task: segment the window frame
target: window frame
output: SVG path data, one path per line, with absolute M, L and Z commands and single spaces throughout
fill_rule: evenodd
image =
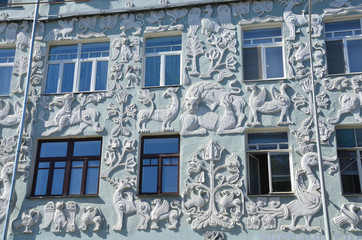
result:
M 161 196 L 178 196 L 180 191 L 180 135 L 157 135 L 153 136 L 141 136 L 141 146 L 139 170 L 138 194 L 138 195 L 143 196 L 150 196 L 154 195 Z M 144 154 L 144 139 L 166 139 L 168 138 L 178 138 L 178 153 L 164 154 Z M 164 166 L 162 160 L 164 158 L 178 158 L 178 162 L 177 171 L 178 174 L 177 179 L 177 192 L 162 192 L 162 177 L 163 175 L 162 166 Z M 146 158 L 158 158 L 157 173 L 157 192 L 153 193 L 146 193 L 142 192 L 143 170 L 144 164 L 142 160 Z
M 53 45 L 49 46 L 48 50 L 47 69 L 46 67 L 47 74 L 44 83 L 43 94 L 54 94 L 77 93 L 82 93 L 95 92 L 106 91 L 108 87 L 107 85 L 109 64 L 110 57 L 109 56 L 111 50 L 109 45 L 108 56 L 108 57 L 81 58 L 82 52 L 82 48 L 83 44 L 88 44 L 107 43 L 109 44 L 109 40 L 104 41 L 90 42 L 80 42 L 72 44 L 61 44 Z M 51 52 L 51 48 L 56 47 L 65 47 L 67 46 L 77 46 L 77 51 L 76 55 L 77 55 L 74 59 L 54 60 L 50 60 Z M 81 68 L 81 64 L 85 62 L 92 62 L 92 69 L 90 85 L 90 91 L 79 91 Z M 74 63 L 73 87 L 71 92 L 62 92 L 62 87 L 64 71 L 64 64 L 70 64 Z M 95 90 L 96 85 L 97 69 L 97 62 L 107 61 L 107 75 L 105 81 L 106 88 L 101 90 Z M 56 92 L 46 92 L 48 82 L 49 66 L 53 65 L 59 65 L 59 70 L 57 82 L 57 87 Z M 63 3 L 62 1 L 58 3 Z M 103 50 L 99 52 L 104 52 Z
M 182 85 L 182 52 L 183 48 L 182 39 L 182 34 L 180 33 L 175 33 L 171 34 L 168 34 L 164 35 L 164 34 L 145 36 L 144 39 L 144 65 L 143 63 L 144 68 L 143 81 L 143 88 L 165 87 L 176 86 L 178 86 Z M 166 38 L 168 37 L 180 37 L 181 41 L 180 48 L 181 46 L 181 50 L 160 52 L 146 53 L 146 44 L 148 39 L 161 38 Z M 180 70 L 179 83 L 177 84 L 166 85 L 166 76 L 165 78 L 166 72 L 166 56 L 179 56 L 180 58 Z M 147 61 L 147 57 L 160 57 L 160 81 L 159 85 L 153 86 L 146 86 Z
M 243 68 L 242 72 L 243 76 L 243 81 L 251 82 L 254 81 L 262 81 L 269 80 L 267 81 L 286 79 L 285 54 L 284 44 L 283 31 L 283 27 L 274 25 L 272 26 L 266 26 L 254 28 L 250 28 L 246 27 L 242 30 L 242 52 Z M 245 66 L 244 59 L 244 49 L 252 49 L 252 48 L 260 49 L 261 53 L 261 63 L 262 69 L 261 78 L 257 79 L 245 79 L 245 74 L 244 70 Z M 282 51 L 282 61 L 283 75 L 279 77 L 269 78 L 267 77 L 266 50 L 268 48 L 275 48 L 280 47 Z M 270 30 L 273 29 L 280 29 L 281 35 L 279 36 L 265 37 L 246 39 L 244 37 L 244 32 L 250 31 L 261 30 Z M 271 43 L 265 43 L 245 44 L 245 40 L 253 41 L 259 39 L 268 39 L 271 38 L 273 42 Z M 275 40 L 280 37 L 281 41 L 279 43 Z
M 282 131 L 250 132 L 246 134 L 246 140 L 245 145 L 246 143 L 247 167 L 247 177 L 248 181 L 247 188 L 247 195 L 252 196 L 278 195 L 288 195 L 293 194 L 293 188 L 294 184 L 292 180 L 293 176 L 291 155 L 291 151 L 290 146 L 291 148 L 289 132 L 280 130 Z M 288 154 L 289 169 L 290 177 L 290 185 L 291 189 L 290 191 L 282 192 L 273 191 L 272 173 L 271 162 L 271 155 L 275 155 L 279 153 L 284 155 Z M 267 156 L 268 183 L 268 187 L 269 191 L 268 193 L 261 193 L 261 183 L 259 161 L 258 164 L 258 178 L 259 182 L 258 187 L 258 193 L 251 193 L 251 189 L 252 189 L 251 185 L 252 181 L 251 176 L 250 161 L 253 161 L 249 158 L 254 157 L 252 154 L 266 154 Z M 285 133 L 287 137 L 287 142 L 270 143 L 265 144 L 278 144 L 276 149 L 264 149 L 260 150 L 258 145 L 266 143 L 252 144 L 248 143 L 249 139 L 249 135 L 256 134 L 260 133 L 266 133 L 270 134 Z M 289 148 L 281 148 L 280 145 L 283 144 L 287 144 Z M 256 149 L 250 149 L 248 145 L 256 145 Z
M 103 143 L 102 138 L 96 137 L 98 138 L 88 138 L 82 139 L 82 138 L 43 140 L 39 140 L 38 143 L 36 159 L 34 170 L 33 183 L 31 193 L 31 197 L 35 198 L 54 197 L 90 197 L 99 195 L 100 175 L 102 148 Z M 100 155 L 86 156 L 73 156 L 74 146 L 75 142 L 85 142 L 87 141 L 100 141 Z M 40 157 L 41 151 L 41 147 L 43 143 L 58 143 L 61 142 L 67 142 L 66 157 Z M 72 167 L 72 161 L 83 161 L 82 172 L 82 180 L 81 185 L 80 194 L 69 194 L 71 179 L 71 173 L 73 168 L 80 168 L 78 167 Z M 97 191 L 96 193 L 88 194 L 85 193 L 87 184 L 87 177 L 88 169 L 97 167 L 89 166 L 90 161 L 99 161 L 98 170 L 98 180 Z M 47 183 L 45 195 L 35 195 L 38 174 L 38 170 L 43 168 L 38 167 L 40 162 L 49 162 Z M 64 172 L 63 187 L 62 194 L 51 194 L 54 177 L 54 169 L 56 169 L 55 162 L 65 162 Z
M 16 53 L 16 49 L 14 48 L 0 48 L 0 52 L 2 50 L 14 50 L 14 56 L 12 57 L 7 57 L 8 61 L 8 62 L 4 63 L 1 63 L 0 61 L 0 68 L 6 67 L 10 67 L 12 68 L 12 72 L 10 76 L 9 82 L 9 86 L 8 93 L 6 94 L 1 94 L 0 92 L 0 96 L 8 96 L 10 93 L 11 87 L 11 83 L 14 67 Z M 9 59 L 13 58 L 13 60 L 14 61 L 10 62 L 9 63 Z M 0 80 L 0 83 L 1 85 L 2 83 Z M 0 75 L 0 79 L 1 80 L 1 76 Z M 5 58 L 4 56 L 3 58 Z
M 340 30 L 334 31 L 329 32 L 325 31 L 326 54 L 327 67 L 328 69 L 328 58 L 327 43 L 330 42 L 342 41 L 343 47 L 343 55 L 344 65 L 345 71 L 340 73 L 329 73 L 329 71 L 327 68 L 328 75 L 333 75 L 354 74 L 358 74 L 362 73 L 362 68 L 357 72 L 351 72 L 348 53 L 347 42 L 347 41 L 356 40 L 362 40 L 362 17 L 361 19 L 345 19 L 337 21 L 331 21 L 325 22 L 325 27 L 327 24 L 338 23 L 354 21 L 358 21 L 359 20 L 360 24 L 360 28 L 359 31 L 361 31 L 360 35 L 355 34 L 356 29 L 350 30 L 345 30 L 348 31 L 353 31 L 353 35 L 336 37 L 333 35 L 337 32 L 344 32 Z M 327 37 L 327 34 L 332 34 L 332 37 Z

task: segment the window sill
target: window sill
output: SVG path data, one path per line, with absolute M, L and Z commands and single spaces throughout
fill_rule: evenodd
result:
M 46 196 L 30 196 L 26 198 L 31 199 L 60 199 L 69 198 L 67 199 L 74 198 L 97 198 L 100 196 L 97 194 L 93 194 L 91 195 L 62 195 Z
M 10 4 L 6 6 L 0 6 L 1 11 L 2 10 L 4 9 L 15 8 L 24 8 L 23 5 L 24 4 Z
M 267 82 L 272 81 L 285 81 L 288 79 L 284 78 L 274 78 L 272 79 L 262 79 L 248 80 L 244 80 L 243 78 L 242 82 L 246 83 L 253 82 L 262 82 L 269 81 Z
M 251 194 L 246 195 L 251 198 L 262 197 L 293 197 L 295 196 L 293 192 L 288 192 L 284 193 L 277 193 L 263 194 L 257 195 Z
M 183 85 L 167 85 L 163 86 L 149 86 L 145 87 L 147 86 L 142 87 L 142 89 L 154 89 L 161 88 L 162 89 L 170 87 L 180 87 Z
M 97 91 L 81 92 L 72 92 L 56 93 L 43 93 L 42 96 L 58 96 L 68 94 L 85 94 L 100 93 L 107 93 L 107 90 L 99 90 L 101 91 Z
M 331 74 L 327 74 L 328 77 L 335 77 L 350 76 L 361 75 L 362 73 L 362 72 L 356 72 L 352 73 L 345 73 Z
M 358 198 L 362 197 L 362 193 L 343 193 L 342 196 L 347 197 L 360 197 Z
M 160 194 L 138 194 L 136 195 L 140 198 L 151 198 L 160 197 L 164 198 L 171 197 L 169 198 L 181 197 L 179 193 L 171 193 L 165 194 L 167 193 L 164 193 Z

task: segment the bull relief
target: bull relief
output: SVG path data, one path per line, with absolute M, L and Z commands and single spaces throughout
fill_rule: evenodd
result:
M 244 202 L 243 194 L 241 190 L 243 185 L 239 169 L 241 165 L 238 155 L 232 154 L 224 160 L 222 156 L 224 148 L 220 147 L 217 142 L 211 141 L 188 161 L 188 177 L 185 182 L 185 188 L 182 194 L 184 200 L 183 204 L 184 214 L 188 216 L 188 221 L 193 229 L 200 229 L 208 227 L 215 227 L 219 226 L 228 229 L 234 228 L 236 224 L 241 227 L 240 219 L 243 214 Z
M 198 82 L 190 87 L 185 94 L 185 101 L 183 105 L 185 111 L 180 118 L 182 122 L 182 128 L 180 132 L 181 135 L 203 135 L 207 134 L 207 130 L 215 131 L 219 134 L 224 134 L 241 133 L 245 130 L 242 126 L 242 122 L 245 116 L 244 113 L 245 101 L 239 96 L 233 96 L 239 93 L 229 92 L 220 84 L 211 82 Z M 221 116 L 217 113 L 214 112 L 217 106 L 221 106 L 225 112 Z
M 279 198 L 258 198 L 256 203 L 254 202 L 247 202 L 246 205 L 248 216 L 246 220 L 246 225 L 248 229 L 256 230 L 260 228 L 261 223 L 265 230 L 269 230 L 276 229 L 278 225 L 277 220 L 278 218 L 291 219 L 290 225 L 280 225 L 281 230 L 301 231 L 310 232 L 316 231 L 321 233 L 322 231 L 321 227 L 317 226 L 311 226 L 311 222 L 313 218 L 322 208 L 320 185 L 319 180 L 312 169 L 314 166 L 318 166 L 317 154 L 313 152 L 306 152 L 302 157 L 300 166 L 296 168 L 295 179 L 295 192 L 296 198 L 290 202 L 285 204 L 280 204 Z M 332 162 L 336 160 L 336 157 L 323 157 L 323 164 L 330 167 L 330 174 L 337 170 L 336 165 Z M 304 218 L 304 225 L 297 225 L 299 218 Z

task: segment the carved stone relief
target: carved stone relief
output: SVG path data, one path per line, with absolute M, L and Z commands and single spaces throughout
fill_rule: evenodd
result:
M 134 88 L 136 83 L 137 87 L 138 86 L 140 85 L 140 81 L 139 76 L 140 75 L 139 70 L 140 70 L 138 66 L 135 66 L 128 64 L 126 68 L 125 79 L 127 80 L 127 84 L 126 88 Z
M 132 61 L 136 62 L 140 61 L 139 45 L 140 41 L 139 38 L 133 38 L 131 43 L 131 41 L 127 38 L 123 37 L 122 38 L 113 40 L 112 43 L 112 60 L 116 60 L 120 55 L 121 59 L 120 62 L 122 63 L 126 63 L 132 60 Z
M 324 9 L 324 17 L 328 17 L 341 16 L 349 14 L 354 12 L 355 13 L 362 13 L 362 4 L 361 4 L 354 6 L 340 7 L 328 9 Z M 335 5 L 342 4 L 347 5 L 349 1 L 350 0 L 336 0 L 335 2 L 334 0 Z
M 178 19 L 182 18 L 187 15 L 188 11 L 187 9 L 183 8 L 182 9 L 178 9 L 166 10 L 166 14 L 170 16 L 170 23 L 165 25 L 162 25 L 162 21 L 165 17 L 165 10 L 153 11 L 150 12 L 150 16 L 146 19 L 146 21 L 152 24 L 157 24 L 159 25 L 155 27 L 153 26 L 147 26 L 145 29 L 145 33 L 153 32 L 174 31 L 180 31 L 184 29 L 184 25 L 182 24 L 177 24 Z
M 18 229 L 22 227 L 25 227 L 24 231 L 22 232 L 28 234 L 33 233 L 32 227 L 36 224 L 38 223 L 40 217 L 40 213 L 37 209 L 33 208 L 33 209 L 23 211 L 20 219 L 14 221 L 13 223 L 13 227 L 16 229 Z
M 79 219 L 81 224 L 79 227 L 80 230 L 85 231 L 87 230 L 89 225 L 94 225 L 93 232 L 98 231 L 101 229 L 102 225 L 102 217 L 100 216 L 100 212 L 99 208 L 92 206 L 88 205 L 90 206 L 85 206 L 81 208 L 79 215 Z
M 157 198 L 152 201 L 153 208 L 150 214 L 151 225 L 151 229 L 159 229 L 158 223 L 161 221 L 168 220 L 169 224 L 168 229 L 176 229 L 178 224 L 179 218 L 182 212 L 181 213 L 180 205 L 180 201 L 176 200 L 174 200 L 170 203 L 166 200 Z
M 280 92 L 277 91 L 273 85 L 271 90 L 272 94 L 272 101 L 266 101 L 266 91 L 264 86 L 259 94 L 257 92 L 257 87 L 255 84 L 248 87 L 248 89 L 252 91 L 249 101 L 250 112 L 247 125 L 255 126 L 262 125 L 258 120 L 258 112 L 266 114 L 271 114 L 275 113 L 280 112 L 280 118 L 276 125 L 287 125 L 294 124 L 290 118 L 289 108 L 291 104 L 291 100 L 285 90 L 285 89 L 290 86 L 285 83 L 280 83 Z M 285 117 L 286 121 L 283 121 Z
M 22 85 L 23 85 L 22 82 L 23 75 L 25 75 L 27 74 L 28 62 L 28 58 L 26 55 L 22 55 L 21 57 L 16 60 L 14 66 L 13 71 L 13 75 L 17 76 L 18 78 L 18 82 L 16 86 L 12 91 L 15 94 L 19 94 L 23 92 Z
M 16 37 L 18 28 L 18 24 L 13 22 L 11 23 L 9 23 L 7 27 L 5 33 L 6 31 L 6 43 L 14 43 L 16 41 Z
M 357 225 L 361 222 L 362 218 L 362 209 L 359 205 L 355 204 L 343 204 L 340 209 L 340 214 L 332 219 L 332 220 L 337 226 L 342 227 L 345 225 L 350 226 L 347 230 L 347 231 L 354 232 L 358 232 L 362 231 Z
M 144 15 L 141 13 L 137 14 L 136 16 L 133 14 L 123 13 L 125 14 L 120 15 L 120 18 L 123 19 L 120 25 L 121 34 L 120 35 L 121 37 L 125 37 L 126 35 L 126 31 L 133 28 L 135 29 L 135 32 L 132 33 L 132 35 L 140 35 L 141 33 L 142 27 L 144 23 L 144 19 L 143 21 Z
M 52 232 L 56 233 L 63 232 L 63 228 L 67 233 L 71 232 L 75 232 L 76 228 L 75 227 L 76 203 L 73 201 L 63 202 L 63 201 L 55 203 L 51 201 L 45 205 L 44 210 L 44 222 L 41 226 L 42 229 L 47 229 L 52 223 L 53 227 L 51 229 Z M 65 209 L 64 207 L 65 204 Z
M 77 37 L 80 38 L 102 37 L 104 36 L 106 35 L 102 32 L 103 33 L 98 33 L 90 31 L 88 30 L 93 29 L 96 27 L 98 16 L 93 16 L 91 17 L 80 17 L 79 20 L 78 27 L 83 30 L 79 33 L 77 33 Z M 106 29 L 107 31 L 107 28 Z
M 29 28 L 29 25 L 27 21 L 23 21 L 21 25 L 19 27 L 23 29 L 17 34 L 16 39 L 16 48 L 22 50 L 23 50 L 30 45 L 30 32 L 27 32 Z
M 208 231 L 204 233 L 204 240 L 224 240 L 225 238 L 225 236 L 223 232 L 219 231 Z
M 184 199 L 183 206 L 184 214 L 188 216 L 188 221 L 193 229 L 202 229 L 208 226 L 213 227 L 220 226 L 227 229 L 234 228 L 235 224 L 241 227 L 240 219 L 243 214 L 244 202 L 243 194 L 241 190 L 243 186 L 239 169 L 241 165 L 238 155 L 232 154 L 224 160 L 222 155 L 224 148 L 220 147 L 219 144 L 212 140 L 188 161 L 188 173 L 189 177 L 185 180 L 185 187 L 182 195 Z
M 2 102 L 6 102 L 0 99 L 0 126 L 4 126 L 6 127 L 18 125 L 20 122 L 22 114 L 22 108 L 18 102 L 15 103 L 14 111 L 13 114 L 10 114 L 10 111 L 12 107 L 12 105 L 9 100 L 8 103 L 7 101 L 4 106 Z
M 145 105 L 151 104 L 151 109 L 145 109 L 139 110 L 137 117 L 137 126 L 138 132 L 149 132 L 150 130 L 146 128 L 146 125 L 149 120 L 152 120 L 162 122 L 162 131 L 175 131 L 170 125 L 176 118 L 179 112 L 180 105 L 179 98 L 177 94 L 179 88 L 168 88 L 163 94 L 164 98 L 170 97 L 171 99 L 169 104 L 167 108 L 163 109 L 155 109 L 154 103 L 152 100 L 154 96 L 154 93 L 150 93 L 149 90 L 138 90 L 138 100 Z
M 295 191 L 296 198 L 288 203 L 282 205 L 279 198 L 257 198 L 257 202 L 247 202 L 246 207 L 248 215 L 246 219 L 246 228 L 252 230 L 259 230 L 262 223 L 264 230 L 269 230 L 276 229 L 278 224 L 277 219 L 282 218 L 286 219 L 291 218 L 291 221 L 289 225 L 282 225 L 279 227 L 283 230 L 300 231 L 310 232 L 314 231 L 323 232 L 320 226 L 310 226 L 312 218 L 319 212 L 322 206 L 321 200 L 320 183 L 318 178 L 312 170 L 313 167 L 318 165 L 317 154 L 313 152 L 308 152 L 303 155 L 300 166 L 296 168 Z M 337 157 L 323 157 L 323 164 L 330 166 L 330 174 L 338 169 L 333 162 Z M 297 225 L 298 218 L 304 218 L 304 225 Z
M 61 28 L 57 28 L 51 29 L 44 39 L 44 41 L 66 40 L 70 40 L 73 38 L 68 35 L 74 31 L 74 22 L 79 20 L 76 18 L 74 18 L 69 21 L 65 20 L 58 20 L 58 24 L 62 27 Z
M 205 135 L 208 130 L 215 131 L 219 134 L 241 133 L 245 130 L 242 126 L 242 122 L 245 116 L 243 111 L 245 106 L 245 101 L 239 96 L 233 96 L 240 92 L 235 93 L 229 92 L 220 84 L 211 82 L 198 82 L 190 87 L 187 91 L 185 97 L 185 101 L 183 105 L 185 112 L 181 115 L 180 119 L 182 122 L 182 128 L 180 132 L 181 135 Z M 224 113 L 221 117 L 217 113 L 213 112 L 215 108 L 220 105 L 224 109 Z M 206 103 L 210 106 L 200 106 L 201 103 Z
M 203 43 L 198 37 L 194 36 L 190 38 L 189 38 L 186 43 L 186 55 L 191 57 L 190 61 L 192 61 L 191 70 L 188 74 L 192 76 L 196 76 L 200 75 L 199 71 L 197 69 L 197 57 L 204 54 L 205 53 L 204 50 L 205 47 Z

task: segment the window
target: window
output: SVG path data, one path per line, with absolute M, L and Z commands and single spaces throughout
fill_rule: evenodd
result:
M 361 161 L 362 153 L 362 129 L 336 129 L 337 145 L 338 149 L 337 151 L 339 160 L 341 177 L 343 193 L 346 194 L 361 194 L 362 192 L 361 185 L 362 187 L 362 165 Z
M 177 194 L 179 188 L 178 184 L 179 162 L 179 136 L 166 136 L 164 137 L 146 137 L 142 138 L 142 156 L 141 154 L 140 185 L 139 190 L 140 194 Z
M 91 91 L 106 90 L 109 52 L 109 43 L 90 43 L 84 44 L 80 43 L 75 45 L 59 46 L 50 47 L 46 88 L 44 93 L 84 92 Z
M 180 62 L 181 48 L 181 36 L 175 36 L 171 37 L 167 37 L 151 38 L 146 39 L 145 48 L 145 87 L 159 86 L 180 85 L 180 70 L 181 66 Z
M 32 194 L 34 196 L 46 196 L 69 195 L 93 195 L 98 194 L 98 188 L 102 141 L 99 139 L 89 139 L 73 140 L 45 141 L 41 141 L 39 145 L 35 171 L 35 175 Z
M 284 132 L 279 132 L 277 133 L 252 133 L 248 134 L 248 153 L 249 175 L 249 194 L 266 194 L 282 192 L 291 192 L 291 182 L 289 158 L 288 134 Z
M 347 73 L 362 72 L 362 63 L 361 59 L 362 51 L 362 43 L 361 20 L 356 20 L 352 21 L 346 21 L 342 22 L 326 23 L 325 26 L 326 42 L 327 58 L 328 74 L 334 74 Z
M 247 30 L 243 32 L 243 58 L 244 80 L 273 79 L 280 78 L 284 78 L 283 55 L 282 45 L 281 28 L 272 28 L 274 29 L 269 29 Z
M 0 95 L 8 95 L 10 90 L 11 79 L 13 70 L 13 67 L 15 55 L 15 49 L 0 49 Z
M 0 7 L 6 7 L 9 3 L 9 1 L 7 0 L 0 0 Z

